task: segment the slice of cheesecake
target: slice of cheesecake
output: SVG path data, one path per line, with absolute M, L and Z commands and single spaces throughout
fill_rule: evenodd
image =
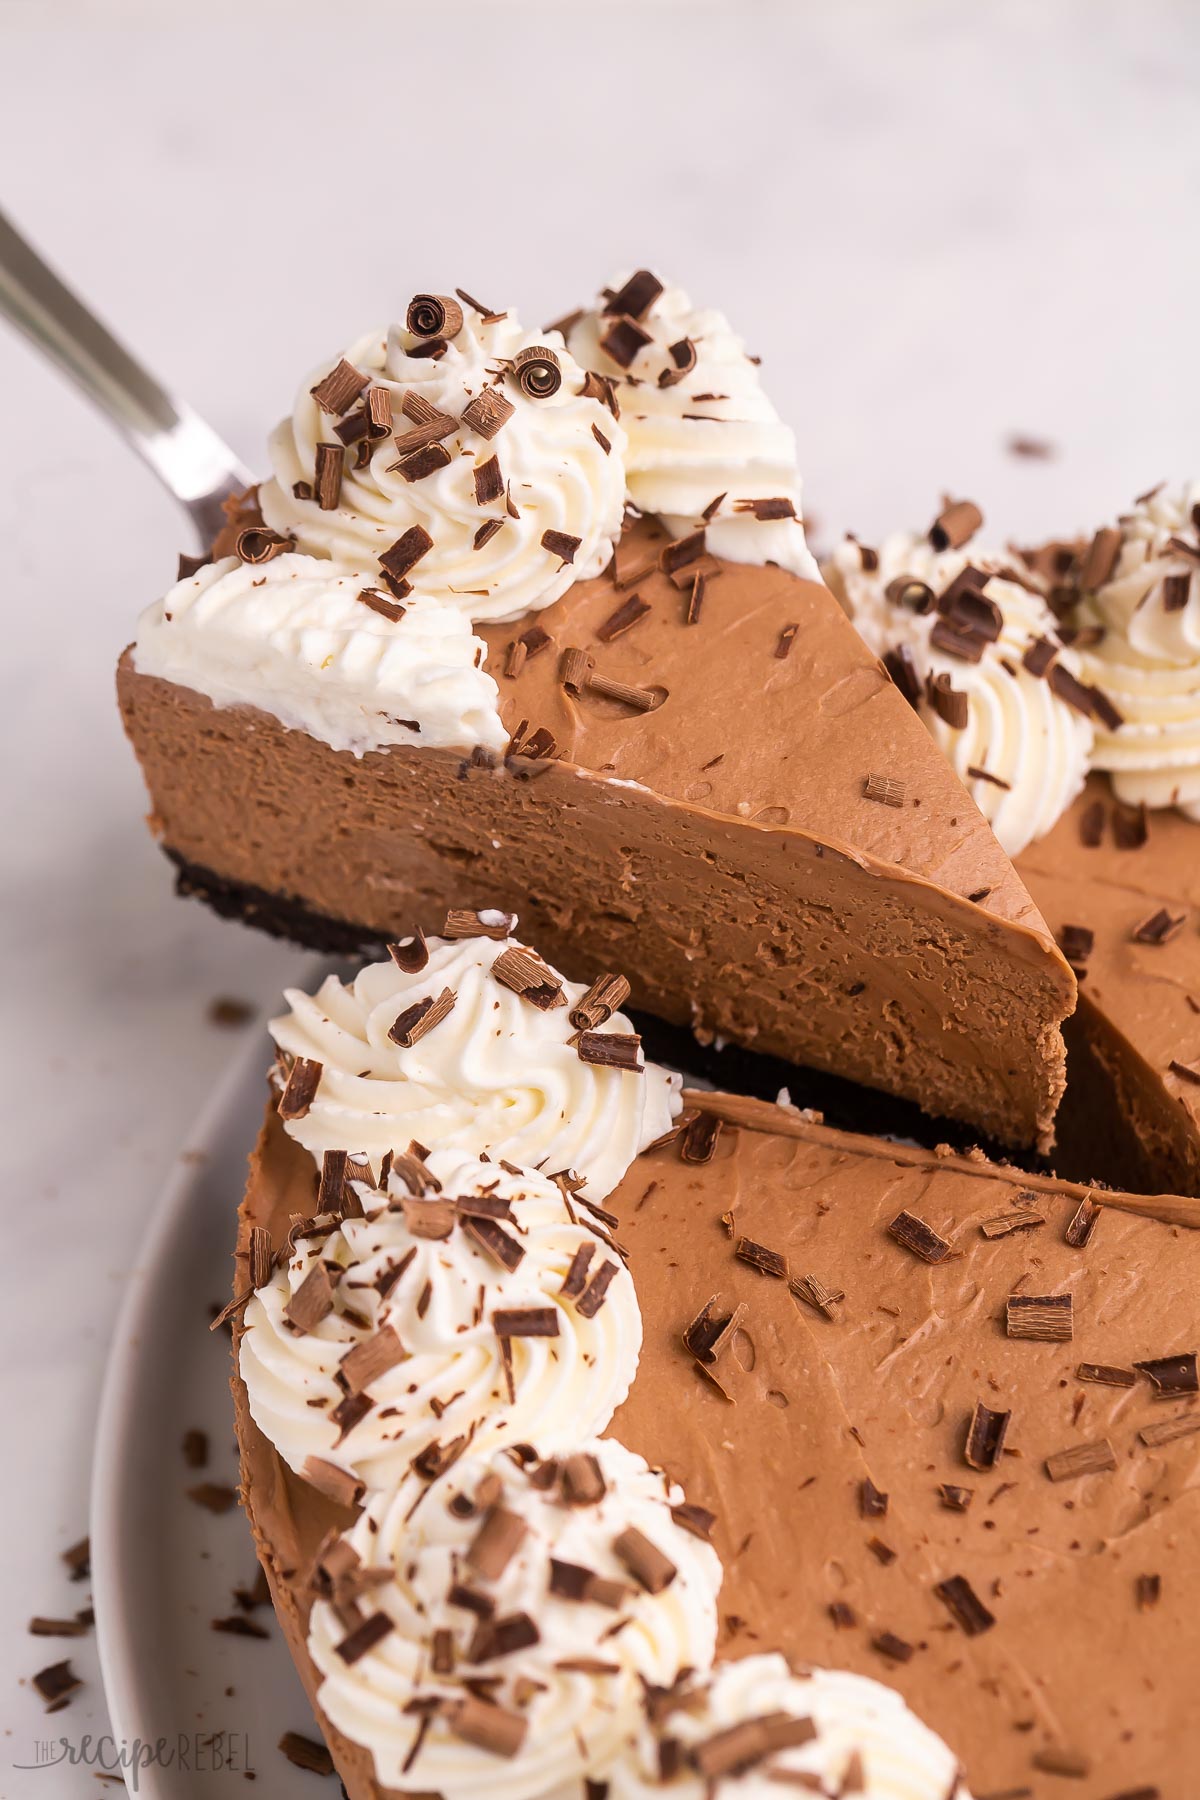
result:
M 605 1205 L 640 1302 L 644 1337 L 636 1377 L 608 1432 L 684 1487 L 696 1530 L 715 1514 L 712 1538 L 723 1563 L 718 1654 L 737 1658 L 768 1650 L 886 1680 L 952 1748 L 974 1793 L 1024 1792 L 1061 1778 L 1084 1800 L 1137 1791 L 1186 1792 L 1190 1766 L 1191 1675 L 1200 1645 L 1191 1593 L 1200 1570 L 1196 1530 L 1200 1434 L 1194 1355 L 1195 1202 L 1104 1194 L 993 1165 L 832 1131 L 791 1111 L 719 1094 L 689 1097 L 705 1107 L 673 1140 L 640 1154 Z M 254 1423 L 241 1379 L 234 1386 L 246 1505 L 284 1630 L 350 1795 L 360 1800 L 380 1794 L 369 1749 L 384 1700 L 398 1721 L 407 1694 L 397 1685 L 372 1698 L 373 1671 L 364 1661 L 349 1729 L 335 1729 L 316 1701 L 323 1677 L 310 1653 L 311 1571 L 329 1532 L 353 1526 L 358 1494 L 354 1481 L 323 1474 L 325 1491 L 293 1472 Z M 273 1097 L 253 1161 L 239 1229 L 239 1288 L 248 1281 L 255 1241 L 279 1247 L 316 1200 L 314 1157 L 280 1121 Z M 515 1765 L 495 1757 L 495 1778 L 511 1793 Z
M 979 814 L 887 676 L 822 586 L 775 568 L 713 562 L 699 612 L 664 569 L 678 553 L 660 529 L 645 521 L 626 530 L 612 570 L 575 586 L 527 624 L 476 627 L 497 692 L 501 754 L 394 742 L 358 755 L 247 703 L 218 705 L 180 680 L 143 672 L 130 651 L 118 672 L 122 712 L 152 794 L 152 822 L 184 885 L 225 912 L 323 947 L 342 949 L 440 925 L 449 906 L 497 905 L 517 911 L 533 938 L 570 973 L 578 959 L 624 972 L 636 1007 L 900 1094 L 1010 1143 L 1046 1141 L 1063 1082 L 1060 1022 L 1074 1004 L 1074 981 L 1033 903 Z M 464 717 L 484 678 L 467 657 L 455 671 L 454 717 Z
M 903 682 L 907 668 L 915 678 L 914 701 L 943 751 L 972 789 L 1074 968 L 1080 984 L 1078 1009 L 1066 1023 L 1069 1081 L 1056 1126 L 1055 1160 L 1060 1170 L 1138 1188 L 1200 1192 L 1200 833 L 1193 802 L 1200 662 L 1200 591 L 1193 574 L 1199 552 L 1196 488 L 1145 496 L 1119 525 L 1101 529 L 1089 545 L 1049 545 L 1022 558 L 968 541 L 954 549 L 934 548 L 929 535 L 895 534 L 872 551 L 849 539 L 832 558 L 830 580 L 867 641 Z M 952 719 L 935 705 L 937 680 L 959 694 L 960 715 Z

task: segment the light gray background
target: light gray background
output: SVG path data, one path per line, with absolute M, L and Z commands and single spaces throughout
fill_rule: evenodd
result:
M 303 371 L 424 289 L 461 284 L 538 322 L 580 301 L 620 267 L 647 263 L 727 311 L 764 358 L 767 386 L 795 427 L 818 540 L 928 520 L 943 485 L 980 499 L 998 533 L 1025 536 L 1092 525 L 1153 481 L 1197 472 L 1197 321 L 1200 317 L 1200 8 L 1161 0 L 771 4 L 352 4 L 8 2 L 0 10 L 2 204 L 150 364 L 202 409 L 251 464 Z M 172 897 L 167 870 L 141 825 L 145 797 L 113 707 L 112 666 L 140 607 L 165 585 L 187 532 L 148 474 L 27 349 L 0 329 L 3 847 L 0 933 L 6 960 L 2 1033 L 7 1292 L 0 1314 L 0 1398 L 6 1419 L 0 1581 L 0 1796 L 52 1800 L 94 1787 L 87 1773 L 12 1776 L 43 1724 L 23 1676 L 67 1651 L 90 1685 L 52 1730 L 103 1720 L 91 1648 L 26 1638 L 25 1618 L 80 1603 L 59 1574 L 55 1553 L 83 1531 L 93 1415 L 112 1318 L 154 1194 L 203 1095 L 237 1041 L 205 1019 L 214 995 L 268 1003 L 299 959 Z M 1051 439 L 1056 459 L 1023 463 L 1005 451 L 1012 432 Z

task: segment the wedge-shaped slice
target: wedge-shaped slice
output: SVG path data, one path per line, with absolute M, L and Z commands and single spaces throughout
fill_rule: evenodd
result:
M 1117 803 L 1104 776 L 1092 776 L 1084 792 L 1049 835 L 1032 845 L 1019 857 L 1019 870 L 1080 974 L 1079 1007 L 1067 1025 L 1069 1082 L 1059 1122 L 1056 1162 L 1069 1172 L 1102 1170 L 1106 1179 L 1143 1190 L 1166 1184 L 1188 1194 L 1200 1190 L 1200 826 L 1177 810 L 1144 813 Z
M 793 1658 L 848 1668 L 892 1684 L 962 1760 L 971 1792 L 1041 1791 L 1043 1773 L 1081 1776 L 1080 1793 L 1187 1792 L 1193 1756 L 1188 1729 L 1200 1628 L 1191 1598 L 1199 1575 L 1200 1411 L 1196 1402 L 1194 1298 L 1200 1241 L 1191 1231 L 1200 1202 L 1105 1193 L 1099 1208 L 1082 1187 L 830 1130 L 778 1108 L 717 1094 L 699 1097 L 711 1111 L 669 1143 L 642 1154 L 608 1201 L 641 1304 L 645 1342 L 632 1390 L 608 1432 L 682 1484 L 690 1503 L 717 1515 L 712 1540 L 724 1563 L 719 1654 L 737 1657 L 775 1646 Z M 283 1628 L 315 1706 L 319 1679 L 308 1652 L 308 1571 L 327 1532 L 354 1517 L 288 1468 L 250 1420 L 245 1389 L 234 1379 L 247 1506 Z M 239 1280 L 245 1278 L 254 1226 L 281 1243 L 294 1215 L 312 1208 L 313 1160 L 284 1130 L 271 1103 L 241 1214 Z M 377 1795 L 369 1752 L 322 1722 L 352 1800 Z
M 132 650 L 118 672 L 122 710 L 152 797 L 152 822 L 185 887 L 224 911 L 326 948 L 440 927 L 449 906 L 503 906 L 519 912 L 524 931 L 566 971 L 612 967 L 630 978 L 633 1006 L 900 1094 L 1008 1142 L 1047 1141 L 1064 1078 L 1060 1022 L 1074 1005 L 1074 981 L 1020 880 L 919 722 L 824 588 L 778 569 L 706 562 L 701 605 L 663 571 L 665 536 L 647 523 L 626 531 L 612 574 L 577 585 L 527 624 L 479 627 L 499 690 L 507 758 L 396 744 L 355 757 L 248 705 L 217 706 L 185 685 L 140 673 Z

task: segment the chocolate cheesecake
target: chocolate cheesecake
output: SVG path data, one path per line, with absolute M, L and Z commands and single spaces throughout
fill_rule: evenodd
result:
M 1195 771 L 1200 733 L 1200 543 L 1196 522 L 1200 488 L 1143 495 L 1131 513 L 1082 544 L 1053 545 L 1025 555 L 989 550 L 972 537 L 955 550 L 936 549 L 927 535 L 898 534 L 871 551 L 850 540 L 836 554 L 827 573 L 869 645 L 880 654 L 993 825 L 1076 972 L 1080 1003 L 1066 1025 L 1069 1080 L 1056 1126 L 1055 1165 L 1133 1188 L 1200 1192 L 1200 794 Z M 953 715 L 943 700 L 951 691 L 958 701 Z
M 861 1714 L 851 1740 L 800 1727 L 755 1740 L 754 1768 L 815 1739 L 829 1793 L 865 1755 L 878 1800 L 996 1795 L 1070 1779 L 1081 1800 L 1184 1791 L 1197 1555 L 1189 1523 L 1200 1476 L 1200 1385 L 1191 1334 L 1200 1200 L 1108 1190 L 835 1130 L 792 1107 L 686 1089 L 645 1056 L 621 1012 L 622 980 L 604 973 L 585 991 L 509 935 L 509 920 L 456 914 L 450 939 L 408 941 L 346 985 L 332 978 L 271 1024 L 280 1057 L 240 1216 L 235 1291 L 235 1402 L 246 1506 L 284 1630 L 352 1800 L 394 1791 L 552 1800 L 622 1791 L 629 1759 L 698 1680 L 697 1707 L 716 1709 L 730 1663 L 765 1656 L 845 1671 L 893 1687 L 915 1714 L 893 1773 Z M 677 1771 L 704 1774 L 705 1733 Z
M 117 675 L 122 714 L 151 791 L 151 822 L 185 889 L 227 912 L 321 948 L 352 949 L 439 924 L 452 905 L 515 910 L 549 956 L 621 968 L 638 1006 L 663 1018 L 897 1093 L 1009 1144 L 1049 1144 L 1064 1077 L 1060 1023 L 1075 1005 L 1074 979 L 1027 891 L 971 801 L 819 580 L 804 542 L 792 439 L 763 395 L 757 368 L 723 322 L 642 273 L 566 324 L 578 364 L 558 331 L 531 341 L 512 317 L 440 299 L 318 373 L 272 440 L 273 478 L 236 510 L 219 559 L 193 571 L 146 615 Z
M 795 1660 L 841 1666 L 892 1685 L 956 1752 L 973 1794 L 1067 1792 L 1095 1800 L 1121 1793 L 1187 1793 L 1191 1670 L 1200 1642 L 1189 1594 L 1197 1575 L 1193 1506 L 1200 1470 L 1192 1307 L 1194 1205 L 1099 1193 L 975 1160 L 939 1156 L 826 1129 L 796 1114 L 729 1096 L 700 1096 L 711 1111 L 671 1143 L 641 1154 L 606 1204 L 642 1304 L 642 1363 L 609 1432 L 682 1485 L 691 1504 L 717 1515 L 712 1537 L 724 1564 L 718 1652 L 733 1659 L 779 1649 Z M 352 1800 L 379 1793 L 369 1753 L 320 1715 L 320 1675 L 308 1650 L 309 1573 L 328 1532 L 349 1526 L 354 1515 L 292 1471 L 251 1420 L 245 1388 L 234 1378 L 247 1507 L 284 1629 Z M 314 1162 L 280 1123 L 271 1102 L 241 1216 L 239 1268 L 244 1277 L 255 1226 L 278 1244 L 314 1201 Z

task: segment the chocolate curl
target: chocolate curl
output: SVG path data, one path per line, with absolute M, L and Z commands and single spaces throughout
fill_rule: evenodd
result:
M 407 329 L 417 337 L 453 339 L 463 327 L 463 311 L 457 301 L 449 296 L 434 294 L 418 294 L 410 301 L 406 317 Z
M 562 382 L 561 366 L 554 351 L 544 346 L 528 346 L 517 353 L 512 365 L 513 374 L 524 394 L 531 399 L 545 399 L 557 392 Z

